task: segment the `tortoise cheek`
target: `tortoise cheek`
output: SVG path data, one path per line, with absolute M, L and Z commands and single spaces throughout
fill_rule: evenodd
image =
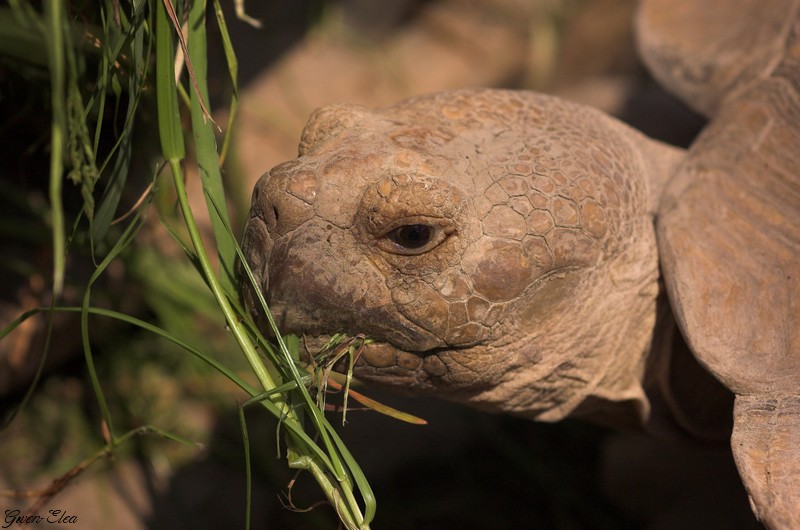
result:
M 487 238 L 478 243 L 468 257 L 472 257 L 471 267 L 466 269 L 471 277 L 475 293 L 491 302 L 505 302 L 516 298 L 525 291 L 531 282 L 534 265 L 520 242 Z

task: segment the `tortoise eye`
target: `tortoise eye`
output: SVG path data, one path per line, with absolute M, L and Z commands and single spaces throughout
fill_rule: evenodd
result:
M 418 250 L 425 246 L 433 239 L 434 233 L 434 228 L 428 225 L 420 224 L 410 224 L 401 226 L 393 230 L 389 234 L 389 238 L 398 246 L 408 250 Z
M 388 253 L 409 256 L 419 255 L 427 252 L 442 244 L 452 234 L 457 230 L 451 220 L 440 218 L 432 218 L 420 216 L 414 218 L 406 218 L 398 221 L 389 227 L 377 238 L 377 244 L 380 249 Z M 408 224 L 399 224 L 404 222 Z

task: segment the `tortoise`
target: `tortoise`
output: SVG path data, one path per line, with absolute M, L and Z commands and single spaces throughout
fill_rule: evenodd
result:
M 534 92 L 491 89 L 464 89 L 416 96 L 380 110 L 340 104 L 316 110 L 301 135 L 298 158 L 271 169 L 256 184 L 243 240 L 245 256 L 282 330 L 304 334 L 312 345 L 322 345 L 333 331 L 371 337 L 354 370 L 358 378 L 412 392 L 428 393 L 481 408 L 551 422 L 573 415 L 615 425 L 641 425 L 655 433 L 678 433 L 708 440 L 730 437 L 732 451 L 756 516 L 769 528 L 800 528 L 800 95 L 800 1 L 720 0 L 706 4 L 650 0 L 640 6 L 635 24 L 640 54 L 659 82 L 709 118 L 709 123 L 687 151 L 661 143 L 592 108 Z M 249 285 L 244 285 L 244 299 L 260 326 L 266 325 Z

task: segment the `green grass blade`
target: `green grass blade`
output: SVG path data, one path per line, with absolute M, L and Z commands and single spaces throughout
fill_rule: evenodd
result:
M 224 290 L 231 295 L 236 292 L 235 279 L 235 240 L 225 228 L 229 218 L 226 203 L 219 158 L 212 123 L 205 115 L 208 101 L 207 74 L 206 9 L 206 0 L 196 0 L 191 6 L 189 14 L 188 33 L 188 54 L 187 61 L 191 60 L 195 89 L 190 94 L 192 124 L 198 167 L 207 202 L 207 206 L 220 262 L 220 281 Z M 213 208 L 207 197 L 216 201 L 217 207 Z
M 52 304 L 56 300 L 51 300 L 51 307 L 42 310 L 47 313 L 47 327 L 45 333 L 45 342 L 42 349 L 42 355 L 38 363 L 36 371 L 32 380 L 19 403 L 14 405 L 3 417 L 0 421 L 0 431 L 4 430 L 11 424 L 18 413 L 25 408 L 31 399 L 44 371 L 45 366 L 52 342 L 54 322 L 54 307 Z M 0 340 L 1 340 L 23 322 L 32 316 L 41 312 L 36 310 L 26 311 L 26 312 L 15 320 L 0 332 Z
M 246 498 L 245 521 L 245 529 L 249 530 L 251 518 L 252 490 L 252 477 L 251 468 L 250 447 L 249 438 L 244 411 L 244 406 L 240 405 L 238 409 L 244 450 L 246 479 Z
M 238 60 L 234 51 L 221 6 L 218 0 L 214 0 L 214 7 L 223 47 L 228 67 L 229 75 L 232 85 L 232 92 L 228 112 L 228 121 L 219 157 L 221 166 L 223 166 L 226 159 L 232 137 L 233 127 L 238 109 L 239 100 L 238 87 Z
M 145 74 L 149 63 L 151 38 L 146 49 L 143 42 L 144 36 L 143 26 L 144 18 L 140 14 L 133 25 L 127 27 L 124 35 L 118 35 L 116 45 L 105 48 L 99 71 L 98 91 L 101 98 L 100 115 L 104 106 L 105 96 L 110 84 L 113 85 L 114 64 L 126 54 L 127 72 L 127 89 L 125 93 L 127 106 L 125 119 L 117 141 L 99 169 L 102 173 L 113 158 L 114 164 L 108 179 L 104 193 L 90 226 L 90 234 L 92 243 L 95 247 L 104 237 L 113 220 L 126 184 L 132 158 L 134 125 L 141 95 L 147 82 Z M 98 124 L 95 131 L 94 151 L 99 149 L 100 134 L 102 130 L 102 120 L 98 120 Z M 117 93 L 117 100 L 122 101 L 122 93 Z M 110 38 L 106 30 L 106 39 Z
M 64 169 L 63 157 L 66 140 L 66 112 L 65 108 L 66 94 L 66 72 L 63 31 L 65 15 L 63 2 L 44 2 L 45 31 L 44 35 L 47 46 L 47 52 L 51 81 L 51 95 L 52 113 L 49 199 L 51 206 L 51 224 L 53 239 L 53 286 L 54 298 L 60 297 L 64 283 L 65 257 L 66 251 L 64 217 L 62 198 L 62 185 Z
M 185 148 L 179 110 L 173 64 L 175 49 L 172 26 L 163 3 L 156 1 L 156 91 L 158 118 L 159 136 L 163 155 L 167 161 L 179 161 L 185 157 Z
M 175 186 L 181 211 L 182 211 L 196 255 L 201 267 L 203 275 L 213 293 L 230 329 L 264 389 L 269 390 L 276 386 L 270 375 L 261 362 L 245 331 L 239 323 L 238 319 L 225 294 L 212 268 L 204 247 L 194 216 L 188 203 L 188 199 L 183 181 L 179 163 L 172 160 L 170 164 L 173 174 L 173 182 Z M 279 402 L 275 404 L 280 407 L 285 407 L 284 403 Z
M 369 525 L 374 518 L 376 511 L 376 499 L 373 491 L 366 477 L 361 470 L 360 467 L 339 436 L 330 424 L 327 424 L 330 435 L 343 459 L 350 470 L 354 481 L 364 502 L 365 509 L 363 519 L 363 525 Z M 350 488 L 343 488 L 347 492 Z
M 92 243 L 96 246 L 105 236 L 112 222 L 118 206 L 125 186 L 132 157 L 132 130 L 127 130 L 122 138 L 113 168 L 101 202 L 95 213 L 91 223 L 90 234 Z
M 87 308 L 67 306 L 56 306 L 51 309 L 56 312 L 80 312 L 85 311 L 93 315 L 116 319 L 157 335 L 175 344 L 204 362 L 237 385 L 250 395 L 255 396 L 259 395 L 258 389 L 243 380 L 239 376 L 217 360 L 163 329 L 155 325 L 127 314 L 108 309 L 91 306 Z M 49 307 L 29 309 L 0 331 L 0 340 L 10 333 L 23 322 L 29 318 L 39 313 L 51 311 Z
M 147 210 L 148 200 L 143 207 L 128 225 L 122 235 L 90 276 L 85 289 L 81 307 L 81 333 L 85 360 L 94 392 L 109 434 L 109 438 L 112 442 L 115 437 L 111 415 L 95 367 L 92 355 L 88 321 L 92 286 L 103 273 L 108 266 L 131 242 L 142 225 L 142 212 Z

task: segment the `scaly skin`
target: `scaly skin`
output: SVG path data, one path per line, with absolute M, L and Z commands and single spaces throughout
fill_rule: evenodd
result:
M 377 341 L 362 354 L 356 376 L 411 391 L 424 391 L 477 406 L 554 422 L 583 406 L 604 414 L 614 408 L 620 424 L 649 420 L 649 402 L 642 385 L 656 319 L 659 271 L 653 217 L 663 184 L 683 152 L 653 141 L 597 111 L 543 95 L 497 90 L 467 90 L 416 97 L 376 112 L 352 106 L 334 106 L 317 111 L 303 133 L 299 158 L 270 170 L 257 184 L 244 241 L 245 252 L 281 328 L 325 339 L 330 332 L 363 333 Z M 431 241 L 419 249 L 405 249 L 392 240 L 394 229 L 411 225 L 429 226 Z

